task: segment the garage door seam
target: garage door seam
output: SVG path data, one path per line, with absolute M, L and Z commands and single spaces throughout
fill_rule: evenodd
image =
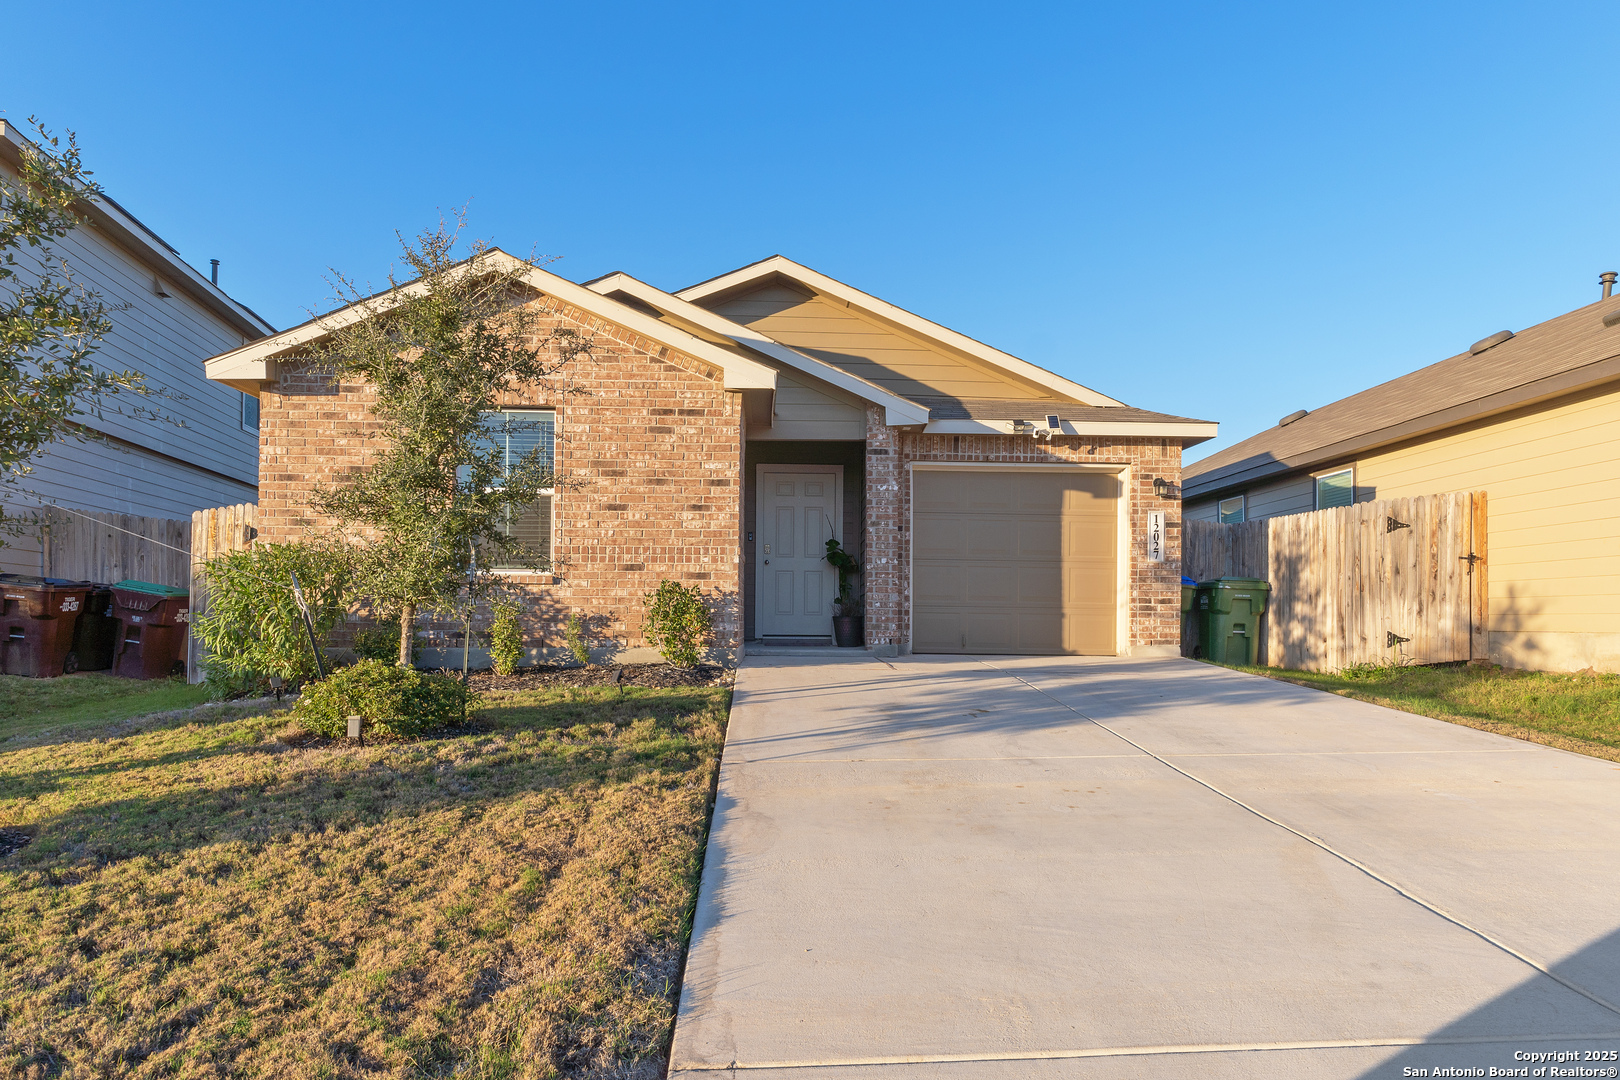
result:
M 1405 898 L 1495 947 L 1570 990 L 1611 1012 L 1620 1015 L 1620 1007 L 1589 990 L 1561 976 L 1483 930 L 1412 892 L 1346 853 L 1264 812 L 1157 754 L 1099 720 L 1084 713 L 1016 673 L 998 667 L 979 657 L 973 657 L 979 664 L 1021 683 L 1065 709 L 1088 721 L 1172 770 L 1257 817 L 1294 835 L 1360 871 Z

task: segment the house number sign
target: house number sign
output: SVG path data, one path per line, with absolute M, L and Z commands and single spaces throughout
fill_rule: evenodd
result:
M 1150 562 L 1164 562 L 1164 530 L 1165 516 L 1163 512 L 1149 512 L 1148 517 L 1147 542 L 1147 557 Z

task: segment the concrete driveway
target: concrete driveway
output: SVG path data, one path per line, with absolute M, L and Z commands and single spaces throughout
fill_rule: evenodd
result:
M 738 684 L 672 1054 L 672 1074 L 765 1069 L 786 1080 L 928 1077 L 1396 1077 L 1436 1068 L 1547 1068 L 1529 1055 L 1577 1055 L 1555 1065 L 1615 1076 L 1620 1035 L 1620 766 L 1192 662 L 1160 659 L 771 657 L 746 660 Z

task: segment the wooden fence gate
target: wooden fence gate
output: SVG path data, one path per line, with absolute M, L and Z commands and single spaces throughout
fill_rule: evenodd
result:
M 255 504 L 238 504 L 197 511 L 192 514 L 190 538 L 190 571 L 191 613 L 192 619 L 207 611 L 208 595 L 206 576 L 203 572 L 204 565 L 218 554 L 250 548 L 257 537 Z M 205 674 L 202 663 L 203 651 L 195 636 L 188 634 L 187 655 L 187 680 L 192 683 L 201 682 Z
M 1183 522 L 1183 573 L 1202 582 L 1221 576 L 1262 578 L 1272 583 L 1270 609 L 1262 621 L 1258 662 L 1272 666 L 1326 672 L 1357 664 L 1399 660 L 1418 663 L 1456 662 L 1487 658 L 1486 494 L 1476 491 L 1388 500 L 1229 525 L 1202 521 Z

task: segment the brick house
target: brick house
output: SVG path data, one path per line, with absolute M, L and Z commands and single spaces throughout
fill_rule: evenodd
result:
M 502 407 L 524 416 L 568 484 L 513 526 L 550 555 L 550 573 L 509 571 L 533 598 L 526 632 L 537 655 L 554 653 L 570 611 L 588 618 L 603 654 L 629 661 L 652 658 L 641 636 L 642 597 L 664 578 L 699 583 L 715 605 L 716 649 L 737 657 L 752 643 L 829 641 L 836 575 L 823 558 L 825 540 L 836 537 L 862 563 L 866 645 L 872 652 L 1179 654 L 1179 482 L 1182 450 L 1215 436 L 1216 424 L 1138 410 L 778 256 L 670 294 L 619 272 L 582 285 L 533 267 L 523 272 L 546 324 L 572 328 L 594 340 L 592 356 L 568 373 L 569 393 L 543 385 Z M 208 376 L 261 398 L 259 536 L 276 542 L 303 536 L 311 487 L 362 460 L 367 390 L 310 376 L 295 358 L 339 313 L 214 357 Z

